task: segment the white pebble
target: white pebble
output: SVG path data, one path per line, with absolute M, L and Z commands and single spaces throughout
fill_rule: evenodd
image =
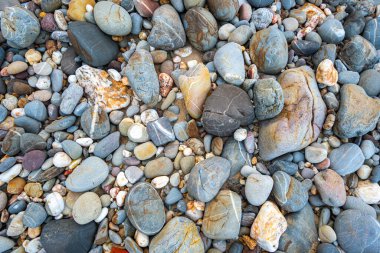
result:
M 116 178 L 116 181 L 117 185 L 122 187 L 123 186 L 124 186 L 128 184 L 128 179 L 126 177 L 124 172 L 119 172 Z
M 13 118 L 17 118 L 25 115 L 25 111 L 24 108 L 16 108 L 11 111 L 11 115 Z
M 100 214 L 95 220 L 95 222 L 99 223 L 100 222 L 106 217 L 108 213 L 108 209 L 107 207 L 103 207 Z
M 198 61 L 197 63 L 197 60 L 191 60 L 187 62 L 187 66 L 190 68 L 191 68 L 197 65 Z
M 17 164 L 11 167 L 11 168 L 0 174 L 0 186 L 4 184 L 5 183 L 7 183 L 14 178 L 19 175 L 22 169 L 22 165 L 21 164 Z
M 125 200 L 127 193 L 126 191 L 121 191 L 117 194 L 116 198 L 116 202 L 119 207 L 123 206 L 125 204 Z
M 179 185 L 180 181 L 180 176 L 178 172 L 175 173 L 170 176 L 170 183 L 173 187 L 177 187 Z
M 93 142 L 94 141 L 90 138 L 87 137 L 83 138 L 78 138 L 76 141 L 77 143 L 83 147 L 87 147 L 91 145 Z
M 148 246 L 149 244 L 149 237 L 141 232 L 137 230 L 135 234 L 135 240 L 138 245 L 143 248 Z
M 49 214 L 50 214 L 53 216 L 57 216 L 63 212 L 65 206 L 64 201 L 62 197 L 59 193 L 55 192 L 52 192 L 46 196 L 46 208 Z
M 59 64 L 61 63 L 62 57 L 62 53 L 59 51 L 54 51 L 52 54 L 52 59 L 54 63 Z
M 68 78 L 68 82 L 71 83 L 76 83 L 77 81 L 77 79 L 75 75 L 70 75 Z
M 15 96 L 7 94 L 5 94 L 5 99 L 2 100 L 1 103 L 6 109 L 10 111 L 16 108 L 17 108 L 17 104 L 18 100 Z
M 40 241 L 40 237 L 39 237 L 29 241 L 30 240 L 26 240 L 23 242 L 23 246 L 24 248 L 26 253 L 37 253 L 42 251 L 43 249 L 43 247 Z
M 132 156 L 132 152 L 131 152 L 127 150 L 123 150 L 123 154 L 122 152 L 123 156 L 123 157 L 128 158 L 126 157 L 131 157 Z
M 241 128 L 237 129 L 234 133 L 234 139 L 237 141 L 242 141 L 246 139 L 247 137 L 247 130 L 243 128 Z
M 113 80 L 117 81 L 121 81 L 121 75 L 117 70 L 113 69 L 108 69 L 107 72 L 111 77 Z
M 86 7 L 86 11 L 88 12 L 92 12 L 93 10 L 93 6 L 89 4 L 87 4 Z
M 149 122 L 157 120 L 159 117 L 159 116 L 156 110 L 152 109 L 148 109 L 142 112 L 140 118 L 141 116 L 141 119 L 142 123 L 146 125 Z
M 55 166 L 59 168 L 66 167 L 71 164 L 72 159 L 64 152 L 58 152 L 54 155 L 53 160 L 54 167 Z
M 169 180 L 169 177 L 165 176 L 161 176 L 154 178 L 151 182 L 152 186 L 157 189 L 160 189 L 164 187 L 168 184 Z
M 36 82 L 36 87 L 41 90 L 45 90 L 49 89 L 51 84 L 50 77 L 48 76 L 40 76 L 38 79 L 37 84 Z
M 187 147 L 187 149 L 186 147 L 183 151 L 184 156 L 189 156 L 193 154 L 192 149 Z
M 364 180 L 368 179 L 372 171 L 372 168 L 367 165 L 362 165 L 358 171 L 357 170 L 357 175 L 358 175 L 360 179 Z
M 53 157 L 51 157 L 46 160 L 44 162 L 41 167 L 42 170 L 45 170 L 53 166 Z

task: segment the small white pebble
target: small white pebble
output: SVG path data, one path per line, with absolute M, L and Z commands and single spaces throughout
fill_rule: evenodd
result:
M 177 187 L 179 185 L 180 181 L 180 176 L 178 172 L 175 173 L 170 176 L 170 183 L 173 187 Z
M 59 64 L 61 63 L 62 57 L 62 53 L 59 51 L 54 51 L 52 54 L 52 59 L 54 63 Z
M 86 7 L 86 11 L 88 12 L 92 12 L 93 10 L 93 6 L 89 4 L 87 4 Z
M 100 222 L 106 217 L 108 213 L 108 209 L 107 207 L 103 207 L 100 214 L 95 220 L 95 222 L 99 223 Z
M 372 171 L 372 168 L 367 165 L 362 165 L 357 172 L 357 176 L 358 175 L 360 179 L 364 180 L 368 179 Z
M 185 156 L 189 156 L 193 154 L 192 149 L 187 147 L 183 150 L 184 157 Z
M 197 65 L 198 61 L 197 63 L 197 60 L 191 60 L 187 62 L 187 66 L 190 68 L 191 68 Z
M 127 193 L 126 191 L 121 191 L 117 194 L 116 198 L 116 202 L 119 207 L 123 206 L 125 202 L 125 200 Z
M 132 152 L 131 152 L 127 150 L 123 150 L 123 154 L 122 152 L 123 156 L 123 157 L 128 158 L 126 157 L 131 157 L 132 156 Z
M 152 186 L 157 189 L 161 189 L 167 185 L 169 181 L 169 177 L 167 176 L 161 176 L 154 178 L 151 182 Z
M 148 246 L 149 244 L 149 237 L 141 232 L 137 230 L 135 234 L 135 240 L 138 245 L 143 248 Z
M 69 166 L 72 160 L 65 152 L 58 152 L 54 155 L 53 160 L 53 165 L 59 168 L 65 167 Z
M 124 172 L 119 172 L 116 178 L 116 182 L 118 186 L 122 186 L 120 187 L 127 185 L 128 181 L 128 179 L 126 177 Z
M 71 83 L 76 83 L 77 81 L 77 79 L 75 75 L 70 75 L 68 78 L 68 82 Z
M 13 118 L 17 118 L 25 115 L 25 111 L 24 108 L 16 108 L 11 111 L 11 115 Z
M 94 141 L 90 138 L 87 137 L 83 138 L 78 138 L 76 141 L 77 143 L 83 147 L 87 147 L 91 145 L 93 142 Z
M 246 139 L 247 137 L 247 130 L 243 128 L 241 128 L 237 129 L 234 133 L 234 139 L 237 141 L 242 141 Z
M 121 75 L 117 70 L 113 69 L 108 69 L 107 72 L 111 77 L 113 80 L 117 81 L 121 81 Z

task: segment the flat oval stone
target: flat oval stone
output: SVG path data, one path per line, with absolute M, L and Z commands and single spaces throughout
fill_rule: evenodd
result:
M 75 57 L 77 57 L 77 56 L 73 47 L 69 47 L 63 54 L 61 62 L 61 68 L 63 72 L 69 75 L 75 74 L 76 68 L 77 70 L 80 66 L 80 64 L 75 61 Z
M 262 175 L 258 173 L 251 173 L 253 174 L 249 175 L 246 181 L 245 188 L 245 194 L 247 199 L 249 203 L 255 206 L 261 206 L 268 198 L 272 190 L 273 186 L 273 180 L 270 176 L 266 175 Z
M 104 138 L 99 142 L 96 145 L 94 151 L 94 155 L 104 159 L 105 158 L 118 148 L 120 144 L 120 132 L 116 131 L 117 132 L 112 133 Z
M 132 26 L 132 22 L 131 18 L 129 14 L 125 9 L 118 5 L 108 1 L 103 1 L 97 3 L 94 7 L 94 18 L 96 23 L 103 32 L 110 35 L 117 36 L 123 36 L 127 35 L 131 32 Z
M 159 83 L 156 71 L 155 70 L 153 60 L 151 54 L 147 51 L 143 49 L 137 49 L 131 57 L 126 68 L 126 74 L 133 90 L 137 95 L 144 103 L 148 105 L 153 106 L 158 103 L 159 97 Z
M 220 157 L 212 157 L 204 160 L 195 165 L 191 171 L 189 178 L 187 182 L 187 189 L 189 194 L 194 198 L 200 201 L 204 202 L 208 202 L 214 198 L 218 193 L 220 189 L 225 182 L 228 178 L 230 174 L 231 164 L 227 159 Z
M 186 252 L 205 252 L 203 243 L 196 226 L 194 222 L 185 217 L 173 217 L 165 226 L 152 240 L 149 245 L 149 252 L 156 253 L 167 252 L 165 253 Z
M 77 142 L 70 140 L 65 140 L 61 143 L 62 145 L 62 147 L 66 154 L 68 154 L 73 160 L 80 158 L 82 154 L 82 148 Z
M 187 11 L 184 18 L 184 24 L 186 35 L 190 42 L 192 46 L 201 51 L 206 51 L 212 49 L 216 45 L 218 36 L 218 26 L 216 21 L 214 17 L 207 9 L 200 7 L 194 7 Z
M 236 193 L 232 191 L 228 190 L 222 190 L 206 207 L 205 209 L 202 226 L 202 233 L 209 238 L 216 240 L 236 239 L 239 235 L 240 225 L 242 213 L 241 201 L 240 196 Z
M 91 138 L 95 140 L 101 139 L 108 135 L 110 131 L 110 123 L 108 115 L 103 109 L 94 107 L 90 107 L 82 114 L 81 119 L 81 126 L 84 132 Z
M 327 19 L 318 29 L 318 34 L 321 36 L 322 40 L 328 43 L 337 44 L 343 41 L 343 40 L 345 36 L 345 31 L 341 22 L 336 19 Z
M 172 6 L 167 4 L 161 6 L 155 10 L 152 19 L 153 27 L 149 35 L 147 40 L 149 44 L 158 49 L 169 50 L 174 50 L 185 46 L 186 41 L 186 37 L 185 32 L 178 14 Z
M 213 92 L 206 100 L 203 113 L 202 121 L 206 132 L 218 136 L 228 136 L 241 126 L 245 126 L 253 122 L 254 118 L 254 108 L 247 93 L 243 90 L 235 86 L 226 84 L 217 87 Z
M 157 146 L 162 146 L 166 144 L 175 140 L 175 137 L 173 129 L 168 118 L 164 117 L 162 117 L 158 119 L 157 120 L 148 122 L 147 127 L 148 134 L 153 143 Z
M 208 5 L 209 8 L 214 17 L 218 20 L 223 21 L 229 21 L 233 19 L 236 15 L 239 9 L 239 1 L 237 0 L 214 0 L 212 1 L 207 1 Z
M 249 164 L 250 164 L 249 157 L 249 156 L 244 146 L 243 142 L 237 141 L 233 138 L 231 137 L 224 143 L 223 148 L 222 157 L 225 158 L 230 161 L 231 164 L 230 177 L 232 177 L 238 173 L 244 165 Z
M 34 119 L 42 122 L 46 120 L 47 118 L 47 110 L 45 106 L 41 101 L 35 100 L 26 104 L 24 108 L 25 112 L 26 115 Z
M 365 159 L 363 154 L 359 146 L 353 143 L 347 143 L 342 145 L 338 148 L 333 150 L 329 153 L 329 157 L 332 169 L 340 175 L 344 176 L 352 173 L 358 170 L 363 164 Z
M 137 159 L 142 160 L 146 160 L 152 157 L 156 154 L 157 150 L 156 146 L 151 142 L 146 142 L 135 147 L 133 151 Z
M 40 33 L 40 24 L 38 20 L 35 15 L 31 12 L 21 7 L 14 6 L 12 7 L 5 8 L 4 12 L 1 18 L 1 29 L 3 37 L 5 38 L 12 47 L 25 48 L 31 45 L 37 38 Z
M 97 157 L 89 157 L 82 162 L 68 177 L 66 181 L 66 186 L 70 191 L 77 192 L 84 192 L 92 189 L 100 185 L 107 177 L 109 172 L 108 165 L 101 159 Z
M 24 169 L 28 171 L 32 171 L 36 170 L 40 168 L 44 162 L 47 156 L 45 151 L 38 150 L 34 150 L 29 152 L 24 155 L 22 165 Z
M 213 63 L 217 71 L 226 82 L 239 86 L 243 83 L 245 79 L 244 61 L 241 47 L 238 43 L 230 42 L 218 49 L 215 54 Z
M 110 38 L 103 33 L 96 25 L 90 23 L 79 21 L 69 22 L 69 27 L 68 34 L 71 42 L 77 54 L 88 64 L 92 66 L 97 67 L 108 64 L 110 62 L 115 59 L 119 51 L 117 44 Z
M 74 116 L 66 116 L 68 117 L 63 117 L 60 119 L 53 121 L 52 123 L 45 127 L 45 131 L 52 133 L 58 131 L 65 130 L 74 124 L 76 120 L 76 117 Z
M 62 99 L 60 105 L 60 112 L 65 115 L 67 115 L 72 114 L 72 113 L 79 102 L 83 95 L 83 88 L 80 86 L 74 83 L 72 83 L 66 88 L 62 94 Z
M 164 225 L 166 220 L 165 215 L 164 205 L 158 193 L 151 184 L 143 182 L 135 185 L 133 187 L 129 192 L 126 199 L 125 204 L 125 208 L 129 219 L 133 226 L 137 229 L 143 233 L 147 235 L 152 235 L 156 234 L 161 230 Z
M 280 72 L 286 65 L 288 60 L 288 47 L 286 39 L 284 35 L 281 31 L 274 27 L 272 27 L 259 31 L 253 35 L 250 44 L 250 55 L 253 61 L 257 66 L 260 71 L 269 74 L 276 74 Z
M 316 174 L 314 178 L 314 183 L 321 197 L 323 202 L 328 205 L 336 207 L 343 206 L 346 201 L 346 196 L 345 185 L 343 179 L 334 170 L 328 169 Z
M 62 3 L 62 0 L 42 0 L 41 3 L 41 9 L 45 12 L 55 12 L 53 11 L 61 7 Z
M 87 192 L 83 194 L 75 201 L 72 211 L 73 218 L 77 224 L 83 225 L 88 223 L 94 220 L 100 215 L 102 208 L 101 202 L 100 199 L 96 193 L 92 192 Z
M 12 249 L 14 247 L 15 243 L 15 242 L 7 237 L 3 236 L 0 236 L 0 250 L 1 252 L 5 252 Z
M 363 71 L 360 76 L 359 86 L 364 87 L 362 88 L 366 91 L 367 95 L 372 97 L 377 96 L 380 92 L 380 85 L 377 85 L 377 80 L 380 80 L 380 72 L 379 72 L 376 70 L 372 69 L 368 69 L 368 70 Z
M 23 218 L 23 223 L 26 227 L 33 228 L 39 227 L 46 219 L 47 218 L 47 214 L 44 207 L 41 204 L 32 202 L 30 203 L 29 203 L 25 211 Z
M 88 253 L 90 250 L 97 230 L 97 226 L 95 222 L 92 222 L 85 225 L 80 225 L 76 223 L 73 219 L 61 219 L 59 220 L 51 220 L 43 227 L 40 240 L 43 247 L 46 252 L 65 253 L 69 252 L 84 253 Z

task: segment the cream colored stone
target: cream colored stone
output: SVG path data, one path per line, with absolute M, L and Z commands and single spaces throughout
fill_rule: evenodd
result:
M 380 201 L 380 187 L 378 183 L 372 183 L 371 181 L 367 180 L 365 181 L 359 181 L 358 184 L 357 188 L 355 190 L 354 194 L 368 204 L 378 204 Z
M 337 84 L 338 78 L 338 73 L 334 66 L 334 63 L 329 59 L 325 59 L 319 64 L 316 73 L 316 78 L 318 83 L 324 84 L 328 86 L 333 86 Z

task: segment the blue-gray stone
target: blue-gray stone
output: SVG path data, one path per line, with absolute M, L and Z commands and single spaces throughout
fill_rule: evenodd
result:
M 215 156 L 204 160 L 195 165 L 191 171 L 187 183 L 187 188 L 188 192 L 191 196 L 197 200 L 204 202 L 208 202 L 212 200 L 218 193 L 222 186 L 226 181 L 230 174 L 231 167 L 231 163 L 227 159 L 220 157 Z
M 290 10 L 291 8 L 295 6 L 296 2 L 295 4 L 295 0 L 281 0 L 282 7 L 286 10 Z
M 38 20 L 35 15 L 31 12 L 21 7 L 15 6 L 11 7 L 5 8 L 4 12 L 1 18 L 1 31 L 3 36 L 11 47 L 25 48 L 31 45 L 36 39 L 40 33 L 40 24 Z
M 120 132 L 116 131 L 107 136 L 97 143 L 94 150 L 94 155 L 99 157 L 101 158 L 105 158 L 118 148 L 120 144 Z
M 34 119 L 27 116 L 22 116 L 15 119 L 14 122 L 16 126 L 24 128 L 25 131 L 28 132 L 33 133 L 37 133 L 40 131 L 41 127 L 41 123 L 38 121 Z
M 335 44 L 342 42 L 345 37 L 345 31 L 342 24 L 339 20 L 331 18 L 330 19 L 326 19 L 326 20 L 318 29 L 318 33 L 321 37 L 323 41 L 328 43 Z
M 182 193 L 177 189 L 179 188 L 172 188 L 169 192 L 165 199 L 165 204 L 170 205 L 172 205 L 176 203 L 183 198 Z
M 15 244 L 15 242 L 7 237 L 1 236 L 0 237 L 0 252 L 7 252 L 12 249 Z
M 37 100 L 34 100 L 26 104 L 24 108 L 26 116 L 28 116 L 34 119 L 42 122 L 46 120 L 47 118 L 47 110 L 45 106 L 41 101 Z
M 132 0 L 122 0 L 120 4 L 120 6 L 121 6 L 129 12 L 131 12 L 134 8 L 134 1 Z
M 19 200 L 15 202 L 8 207 L 8 212 L 11 214 L 18 214 L 20 212 L 25 210 L 27 206 L 27 204 L 25 200 Z
M 380 239 L 380 223 L 373 217 L 367 214 L 363 213 L 358 210 L 347 210 L 340 213 L 337 217 L 334 223 L 334 229 L 336 233 L 338 242 L 340 246 L 344 251 L 348 253 L 367 252 L 378 252 L 376 248 Z M 376 247 L 372 247 L 373 244 Z
M 370 159 L 376 152 L 376 147 L 373 141 L 369 140 L 363 140 L 361 144 L 360 143 L 360 147 L 362 151 L 365 158 L 366 159 Z
M 166 220 L 165 213 L 164 205 L 158 193 L 151 184 L 144 182 L 134 185 L 130 190 L 126 198 L 125 205 L 126 212 L 129 219 L 133 226 L 137 229 L 143 233 L 147 235 L 152 235 L 156 234 L 161 230 L 164 225 Z M 150 211 L 146 211 L 148 207 Z
M 322 45 L 316 53 L 312 56 L 312 60 L 315 68 L 317 68 L 320 63 L 321 62 L 326 59 L 330 59 L 333 63 L 335 61 L 336 57 L 336 53 L 337 49 L 336 45 L 332 44 L 324 44 L 326 45 Z
M 338 77 L 338 81 L 339 83 L 344 85 L 345 84 L 358 84 L 360 79 L 360 76 L 358 72 L 350 71 L 343 71 L 339 73 Z
M 267 28 L 272 22 L 273 17 L 273 13 L 270 9 L 266 8 L 260 8 L 258 9 L 253 11 L 251 19 L 251 23 L 253 27 L 254 26 L 256 30 L 261 30 Z
M 117 209 L 115 220 L 115 224 L 118 225 L 122 224 L 126 219 L 127 217 L 126 211 L 122 209 L 118 210 Z
M 214 0 L 212 1 L 207 1 L 208 7 L 210 11 L 217 20 L 224 21 L 229 21 L 233 19 L 236 15 L 239 9 L 239 1 L 237 0 L 227 0 L 229 1 L 221 0 Z
M 245 45 L 249 40 L 253 34 L 252 28 L 250 26 L 246 25 L 242 25 L 238 27 L 229 35 L 228 42 L 234 42 L 240 45 Z
M 80 120 L 81 122 L 81 126 L 84 132 L 91 138 L 95 140 L 101 139 L 108 135 L 110 131 L 110 121 L 108 115 L 103 109 L 94 107 L 89 107 L 82 115 Z
M 215 47 L 218 39 L 218 27 L 217 22 L 213 15 L 206 9 L 201 7 L 195 7 L 188 10 L 185 15 L 184 20 L 184 24 L 186 35 L 192 46 L 201 51 L 207 51 Z
M 147 131 L 149 136 L 153 143 L 157 146 L 161 146 L 166 144 L 175 140 L 175 137 L 173 129 L 168 118 L 164 117 L 162 117 L 158 119 L 157 120 L 148 122 L 147 127 Z
M 359 86 L 360 85 L 366 91 L 367 95 L 372 97 L 377 96 L 380 92 L 380 86 L 378 82 L 380 79 L 380 73 L 374 69 L 369 69 L 364 71 L 363 71 L 360 76 Z
M 240 86 L 244 82 L 245 78 L 244 60 L 241 47 L 238 43 L 230 42 L 218 49 L 215 54 L 214 59 L 214 65 L 217 71 L 225 81 L 234 85 Z M 228 61 L 225 59 L 229 59 Z
M 294 50 L 297 55 L 306 56 L 310 56 L 317 52 L 321 45 L 317 42 L 316 41 L 298 40 L 293 40 L 291 44 L 291 48 Z
M 7 158 L 0 163 L 0 171 L 1 173 L 7 171 L 9 169 L 16 163 L 17 159 L 14 157 L 11 157 Z
M 343 176 L 350 174 L 358 170 L 363 164 L 365 159 L 363 154 L 359 146 L 353 143 L 346 143 L 335 149 L 330 152 L 328 157 L 330 160 L 331 168 L 339 174 Z
M 274 0 L 248 0 L 249 3 L 254 7 L 258 8 L 268 6 L 274 2 Z
M 345 210 L 349 210 L 351 209 L 355 210 L 359 210 L 360 212 L 371 216 L 374 218 L 376 218 L 377 217 L 376 210 L 371 206 L 364 202 L 361 198 L 352 196 L 347 196 L 346 201 L 342 208 Z
M 337 247 L 332 244 L 326 243 L 322 243 L 320 244 L 319 244 L 317 249 L 317 253 L 340 253 L 340 252 Z
M 20 140 L 20 148 L 23 153 L 30 152 L 28 151 L 35 150 L 44 150 L 47 146 L 47 144 L 45 140 L 39 135 L 31 133 L 25 133 L 21 135 Z
M 45 131 L 52 133 L 58 131 L 64 130 L 70 127 L 75 123 L 76 119 L 76 117 L 74 116 L 67 116 L 65 117 L 61 117 L 63 118 L 53 121 L 52 123 L 45 127 Z
M 53 69 L 53 70 L 50 76 L 51 80 L 52 90 L 55 92 L 60 92 L 63 86 L 63 74 L 62 70 L 58 69 Z
M 279 171 L 280 171 L 284 172 L 291 176 L 295 175 L 298 170 L 298 165 L 292 162 L 287 161 L 283 160 L 276 160 L 278 161 L 274 161 L 268 168 L 268 169 L 272 175 L 276 172 Z
M 232 137 L 231 137 L 224 143 L 223 148 L 222 157 L 225 158 L 231 163 L 230 176 L 231 177 L 237 174 L 241 169 L 244 165 L 249 165 L 250 163 L 250 157 L 245 148 L 243 142 L 239 142 L 237 141 Z
M 8 112 L 8 110 L 2 105 L 0 105 L 0 123 L 4 121 L 7 116 Z
M 284 98 L 282 89 L 280 84 L 276 80 L 271 78 L 265 79 L 259 79 L 255 84 L 253 90 L 254 97 L 253 99 L 255 107 L 255 115 L 258 120 L 264 120 L 272 118 L 278 115 L 282 110 L 284 106 Z
M 144 103 L 148 105 L 153 106 L 158 103 L 159 97 L 159 83 L 156 71 L 155 70 L 152 57 L 148 51 L 141 49 L 135 51 L 131 57 L 127 65 L 126 70 L 126 74 L 133 90 L 136 94 Z
M 348 39 L 352 38 L 352 37 L 360 34 L 363 32 L 365 25 L 365 18 L 362 12 L 358 11 L 354 11 L 345 19 L 344 26 L 345 34 L 345 38 Z
M 371 43 L 359 35 L 356 35 L 346 42 L 340 52 L 339 56 L 343 63 L 347 66 L 349 70 L 355 71 L 360 73 L 364 70 L 372 68 L 374 64 L 378 62 L 378 59 L 376 49 Z
M 289 212 L 297 212 L 301 210 L 307 204 L 308 200 L 308 190 L 306 186 L 302 183 L 296 179 L 290 176 L 286 173 L 282 171 L 277 171 L 272 176 L 274 183 L 273 190 L 272 192 L 276 201 L 281 208 Z
M 1 152 L 9 156 L 14 156 L 19 153 L 20 149 L 20 136 L 25 133 L 24 129 L 19 127 L 14 127 L 10 129 L 4 138 L 2 145 Z
M 77 142 L 70 140 L 64 140 L 61 144 L 64 151 L 67 154 L 74 160 L 80 158 L 82 154 L 82 148 Z
M 83 88 L 75 83 L 71 83 L 68 88 L 63 91 L 62 95 L 62 99 L 60 105 L 60 112 L 65 115 L 67 115 L 71 114 L 82 97 L 83 93 Z
M 153 27 L 149 35 L 147 40 L 150 45 L 158 49 L 169 50 L 174 50 L 185 46 L 186 40 L 186 35 L 180 18 L 178 14 L 174 8 L 170 5 L 166 4 L 161 6 L 154 11 L 152 19 Z
M 143 251 L 139 246 L 132 238 L 128 236 L 124 241 L 124 246 L 127 251 L 133 253 L 143 253 Z
M 176 122 L 178 123 L 174 124 L 173 128 L 176 139 L 180 141 L 186 141 L 189 137 L 189 136 L 187 132 L 187 123 L 186 121 L 182 121 L 180 122 Z
M 269 27 L 254 34 L 251 40 L 250 45 L 250 54 L 251 58 L 256 65 L 260 71 L 266 74 L 276 74 L 285 68 L 288 61 L 288 45 L 284 33 L 275 27 Z
M 170 0 L 171 5 L 175 8 L 178 13 L 184 12 L 185 8 L 184 5 L 183 0 Z
M 71 191 L 76 192 L 84 192 L 92 189 L 100 185 L 107 177 L 109 172 L 108 165 L 101 159 L 95 156 L 90 157 L 85 159 L 68 177 L 65 183 L 66 187 Z
M 51 104 L 52 104 L 58 107 L 60 104 L 62 100 L 61 94 L 57 92 L 54 92 L 52 95 L 51 99 L 50 100 Z
M 118 45 L 108 36 L 101 31 L 97 26 L 91 23 L 79 21 L 69 22 L 68 34 L 71 42 L 74 48 L 76 53 L 88 64 L 92 66 L 97 67 L 108 64 L 111 61 L 116 58 L 119 51 Z
M 314 219 L 314 214 L 313 210 L 309 204 L 308 204 L 298 212 L 288 214 L 285 216 L 288 225 L 286 230 L 280 238 L 279 247 L 278 249 L 284 252 L 289 253 L 310 253 L 315 252 L 315 248 L 318 244 L 318 235 Z
M 55 12 L 53 11 L 60 8 L 62 4 L 62 0 L 42 0 L 41 3 L 41 9 L 45 12 Z
M 57 253 L 65 253 L 69 252 L 82 253 L 88 253 L 92 247 L 97 229 L 97 226 L 95 222 L 91 222 L 84 225 L 80 225 L 76 223 L 73 219 L 61 219 L 59 220 L 51 220 L 43 227 L 40 239 L 43 249 L 48 253 L 52 252 Z
M 45 221 L 47 217 L 47 213 L 45 209 L 41 204 L 33 202 L 29 203 L 25 211 L 23 218 L 23 225 L 29 228 L 34 228 L 38 227 Z
M 138 113 L 140 109 L 138 105 L 133 105 L 129 106 L 126 112 L 127 117 L 132 117 Z
M 340 104 L 339 109 L 336 115 L 336 120 L 334 126 L 334 133 L 342 138 L 351 138 L 363 135 L 375 129 L 377 121 L 380 117 L 380 100 L 369 97 L 361 86 L 353 84 L 345 84 L 340 91 Z M 364 110 L 366 113 L 362 114 Z
M 177 204 L 177 206 L 176 206 L 179 211 L 183 213 L 185 213 L 187 209 L 187 205 L 185 201 L 184 200 L 180 200 Z
M 375 47 L 375 48 L 379 50 L 380 48 L 380 27 L 379 25 L 380 17 L 378 17 L 374 19 L 371 19 L 368 21 L 367 22 L 363 32 L 363 37 L 365 38 L 372 43 Z
M 73 113 L 75 114 L 73 115 L 80 117 L 84 112 L 86 110 L 90 107 L 89 103 L 85 101 L 82 102 L 75 107 L 77 108 L 75 108 Z
M 138 13 L 131 13 L 132 25 L 131 33 L 134 35 L 138 35 L 141 32 L 143 19 Z
M 374 183 L 378 183 L 380 180 L 380 165 L 378 165 L 372 170 L 371 174 L 370 181 Z

